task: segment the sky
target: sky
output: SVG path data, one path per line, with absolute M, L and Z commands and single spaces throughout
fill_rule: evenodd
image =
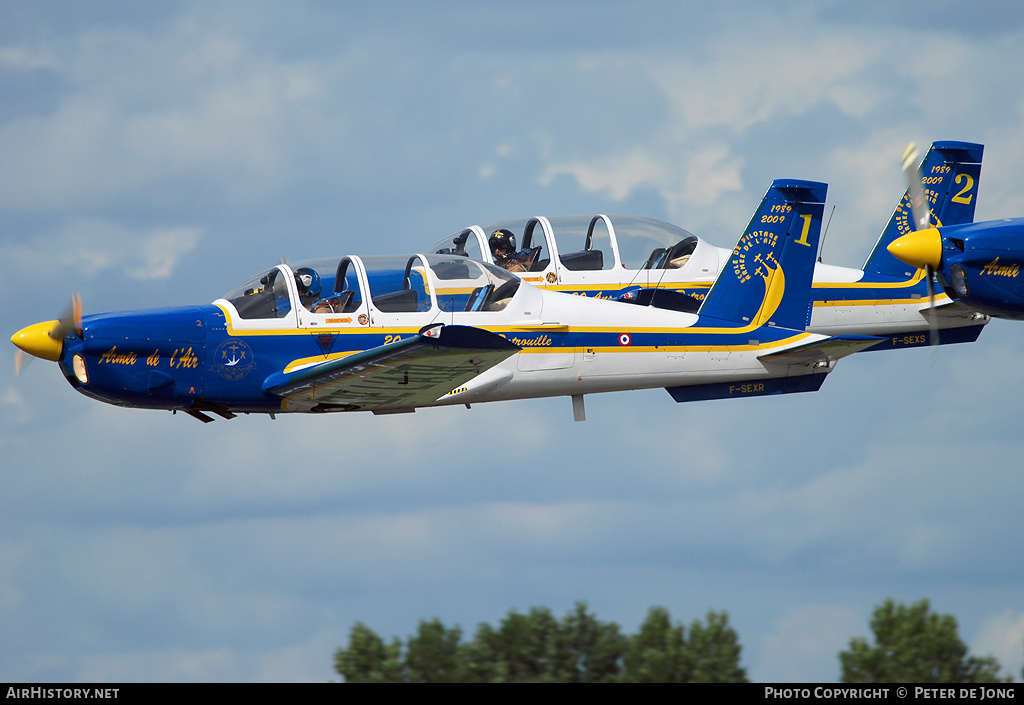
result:
M 358 620 L 388 639 L 413 635 L 419 621 L 436 617 L 464 632 L 538 605 L 564 616 L 577 600 L 632 634 L 654 604 L 684 623 L 724 609 L 743 646 L 742 663 L 754 681 L 834 681 L 841 671 L 837 657 L 885 599 L 930 601 L 936 611 L 954 615 L 973 654 L 995 656 L 1019 680 L 1024 658 L 1024 485 L 1021 481 L 1024 324 L 995 320 L 974 344 L 860 354 L 843 360 L 818 393 L 679 405 L 660 389 L 589 396 L 586 422 L 574 423 L 568 398 L 420 410 L 416 414 L 247 417 L 201 425 L 188 416 L 107 406 L 74 392 L 52 364 L 37 360 L 15 379 L 13 345 L 0 350 L 0 514 L 0 681 L 337 681 L 332 656 Z M 723 248 L 732 246 L 773 178 L 800 178 L 829 183 L 824 262 L 859 268 L 903 192 L 899 159 L 908 141 L 963 140 L 986 145 L 976 219 L 1024 216 L 1024 7 L 1014 3 L 668 2 L 73 2 L 0 0 L 0 327 L 8 333 L 57 316 L 77 290 L 87 313 L 207 302 L 281 259 L 415 252 L 471 224 L 538 215 L 632 214 L 670 221 Z

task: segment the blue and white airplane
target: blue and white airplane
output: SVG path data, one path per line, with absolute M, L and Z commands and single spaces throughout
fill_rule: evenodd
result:
M 628 216 L 597 215 L 590 217 L 538 217 L 471 226 L 433 245 L 430 252 L 462 254 L 478 261 L 500 264 L 535 286 L 589 297 L 614 299 L 684 311 L 696 311 L 732 254 L 730 250 L 719 248 L 682 229 L 660 221 Z M 935 293 L 923 269 L 909 268 L 887 250 L 888 246 L 899 237 L 916 230 L 909 191 L 898 205 L 861 270 L 818 263 L 814 271 L 810 331 L 829 335 L 860 334 L 884 337 L 872 350 L 975 341 L 989 319 L 984 308 L 955 304 L 953 290 Z M 963 142 L 934 142 L 924 160 L 930 223 L 947 226 L 973 222 L 983 151 L 982 145 Z M 495 255 L 496 250 L 508 242 L 514 252 L 509 256 Z
M 31 355 L 56 362 L 71 385 L 87 396 L 121 406 L 182 411 L 205 422 L 242 413 L 326 412 L 368 410 L 376 414 L 409 412 L 421 407 L 552 396 L 571 396 L 576 420 L 584 420 L 584 394 L 663 387 L 679 402 L 817 390 L 838 359 L 880 342 L 875 337 L 822 335 L 805 331 L 812 312 L 811 285 L 827 186 L 816 182 L 780 180 L 773 183 L 697 313 L 633 306 L 536 288 L 499 267 L 454 254 L 342 258 L 273 267 L 225 293 L 210 305 L 82 316 L 80 304 L 66 317 L 26 327 L 11 338 L 15 345 Z
M 1024 264 L 1024 219 L 1020 218 L 980 222 L 951 222 L 930 217 L 929 208 L 936 198 L 929 185 L 949 176 L 956 194 L 951 197 L 952 202 L 973 206 L 976 175 L 966 171 L 954 174 L 943 172 L 941 166 L 929 164 L 927 158 L 918 169 L 916 151 L 911 143 L 904 156 L 904 168 L 913 217 L 902 236 L 887 245 L 887 250 L 910 268 L 936 277 L 946 296 L 962 305 L 991 316 L 1019 320 L 1024 319 L 1024 277 L 1018 276 Z

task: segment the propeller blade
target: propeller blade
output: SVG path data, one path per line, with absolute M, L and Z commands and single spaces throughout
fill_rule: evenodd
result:
M 933 363 L 937 354 L 937 346 L 939 342 L 937 320 L 935 314 L 935 301 L 934 278 L 935 272 L 941 261 L 941 237 L 936 229 L 931 227 L 931 211 L 923 188 L 920 156 L 915 143 L 911 142 L 905 150 L 902 161 L 902 169 L 907 188 L 907 195 L 914 223 L 914 231 L 895 240 L 887 248 L 895 257 L 908 264 L 924 269 L 926 280 L 928 300 L 928 308 L 923 312 L 929 324 L 929 342 L 933 349 Z
M 74 332 L 78 337 L 82 337 L 83 333 L 82 328 L 82 307 L 81 298 L 78 292 L 74 292 L 70 305 L 65 310 L 54 327 L 49 331 L 49 335 L 53 340 L 61 341 L 71 333 Z
M 14 368 L 15 378 L 18 378 L 25 364 L 25 358 L 24 354 L 22 350 L 18 349 L 15 353 L 14 364 Z
M 916 230 L 922 230 L 930 227 L 930 207 L 927 202 L 922 183 L 922 176 L 920 170 L 921 161 L 915 143 L 911 142 L 904 153 L 902 166 L 904 177 L 908 187 L 908 196 Z
M 32 356 L 53 361 L 59 361 L 62 355 L 64 339 L 73 333 L 79 337 L 83 338 L 82 307 L 80 295 L 76 292 L 72 297 L 71 303 L 58 320 L 45 321 L 24 328 L 13 335 L 10 341 L 20 350 L 15 359 L 15 374 L 18 375 L 25 365 L 19 353 L 24 352 Z
M 925 271 L 926 273 L 929 304 L 927 311 L 926 317 L 929 323 L 929 340 L 930 344 L 933 348 L 938 345 L 939 341 L 938 336 L 938 327 L 935 312 L 934 268 L 930 265 L 926 265 Z

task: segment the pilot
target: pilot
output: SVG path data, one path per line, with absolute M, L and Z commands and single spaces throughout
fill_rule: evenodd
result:
M 525 272 L 526 268 L 516 259 L 517 252 L 515 235 L 507 229 L 498 229 L 491 234 L 488 242 L 495 264 L 511 272 Z
M 301 303 L 308 309 L 319 299 L 322 289 L 322 285 L 320 277 L 314 269 L 307 267 L 303 267 L 295 270 L 294 275 Z

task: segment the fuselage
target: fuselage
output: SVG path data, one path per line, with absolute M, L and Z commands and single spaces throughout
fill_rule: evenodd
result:
M 1017 218 L 949 226 L 937 226 L 909 232 L 891 243 L 887 249 L 896 259 L 910 267 L 928 268 L 935 271 L 937 279 L 948 296 L 975 310 L 990 316 L 1014 319 L 1024 319 L 1024 278 L 1019 275 L 1024 262 L 1024 219 Z
M 568 295 L 524 285 L 498 268 L 449 257 L 414 256 L 403 258 L 352 258 L 308 263 L 322 272 L 326 305 L 303 300 L 292 268 L 283 264 L 243 284 L 210 305 L 86 316 L 82 322 L 82 337 L 68 336 L 59 363 L 70 383 L 86 395 L 114 404 L 146 408 L 267 413 L 348 410 L 352 407 L 295 403 L 266 393 L 265 382 L 274 372 L 290 373 L 393 343 L 436 323 L 477 327 L 500 335 L 521 349 L 516 354 L 440 397 L 435 405 L 456 404 L 649 388 L 736 382 L 735 396 L 759 390 L 742 382 L 829 372 L 819 366 L 766 364 L 758 357 L 823 338 L 807 332 L 715 320 L 687 313 Z M 473 296 L 482 288 L 501 297 L 478 306 Z
M 496 260 L 488 245 L 488 234 L 501 230 L 514 235 L 521 250 L 518 262 L 508 265 L 517 276 L 539 288 L 591 298 L 620 299 L 629 289 L 664 289 L 691 297 L 696 311 L 732 254 L 732 250 L 716 247 L 684 230 L 663 222 L 638 217 L 597 215 L 592 217 L 535 218 L 503 221 L 465 229 L 435 244 L 431 251 L 458 252 L 487 263 Z M 940 289 L 930 302 L 924 271 L 910 268 L 901 276 L 894 276 L 818 263 L 815 269 L 812 288 L 812 316 L 807 331 L 828 335 L 870 335 L 888 338 L 873 350 L 927 345 L 930 325 L 924 313 L 935 307 L 935 326 L 942 331 L 942 342 L 974 341 L 989 318 L 979 312 L 956 304 Z
M 1020 273 L 1024 263 L 1024 219 L 1016 218 L 939 228 L 943 246 L 942 261 L 938 270 L 939 278 L 947 292 L 970 307 L 992 316 L 1017 320 L 1024 319 L 1024 277 Z

